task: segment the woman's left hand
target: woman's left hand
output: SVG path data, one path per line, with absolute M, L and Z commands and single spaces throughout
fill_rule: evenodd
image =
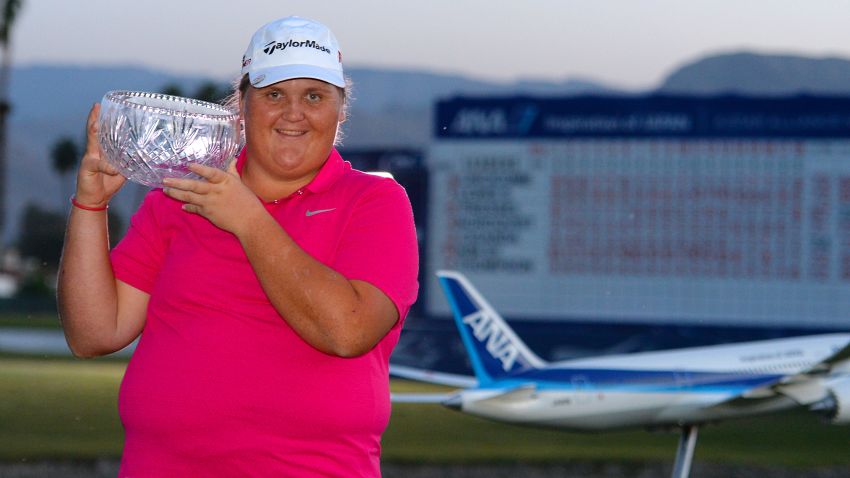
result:
M 217 226 L 238 236 L 243 229 L 251 227 L 253 213 L 265 213 L 259 198 L 243 183 L 236 169 L 236 162 L 234 158 L 226 171 L 198 164 L 189 164 L 189 169 L 207 181 L 169 178 L 164 180 L 164 193 L 170 197 L 185 203 L 182 207 L 185 211 L 203 216 Z

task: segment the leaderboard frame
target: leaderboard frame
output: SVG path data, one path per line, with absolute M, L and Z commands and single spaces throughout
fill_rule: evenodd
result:
M 561 97 L 454 98 L 437 103 L 434 142 L 427 158 L 430 188 L 427 278 L 440 269 L 458 269 L 471 277 L 505 315 L 517 318 L 700 325 L 833 328 L 850 326 L 850 98 L 801 96 L 781 98 L 647 96 L 620 97 Z M 429 294 L 426 309 L 432 315 L 448 315 L 448 307 L 438 294 Z

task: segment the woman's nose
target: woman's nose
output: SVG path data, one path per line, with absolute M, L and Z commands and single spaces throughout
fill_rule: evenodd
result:
M 284 102 L 283 109 L 283 114 L 284 118 L 290 121 L 298 121 L 304 118 L 304 111 L 303 106 L 300 101 L 296 98 L 289 98 Z

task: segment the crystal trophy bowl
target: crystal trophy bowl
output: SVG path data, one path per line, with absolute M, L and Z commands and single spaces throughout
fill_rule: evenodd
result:
M 130 180 L 151 187 L 161 187 L 164 178 L 199 178 L 188 170 L 188 163 L 198 163 L 224 170 L 237 152 L 241 141 L 240 119 L 237 112 L 222 105 L 181 97 L 162 94 L 132 91 L 110 91 L 102 99 L 99 120 L 99 141 L 108 161 L 123 175 Z

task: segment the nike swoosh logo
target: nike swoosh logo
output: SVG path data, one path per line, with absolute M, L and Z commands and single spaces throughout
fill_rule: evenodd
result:
M 308 210 L 306 212 L 306 216 L 309 217 L 313 216 L 317 214 L 328 212 L 335 210 L 337 208 L 329 208 L 331 209 L 312 210 L 314 211 Z

